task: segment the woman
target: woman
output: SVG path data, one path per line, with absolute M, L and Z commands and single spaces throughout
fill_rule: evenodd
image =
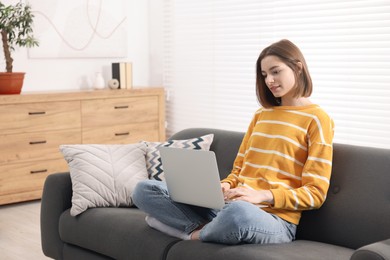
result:
M 148 214 L 146 221 L 150 226 L 168 234 L 181 238 L 228 244 L 251 243 L 286 243 L 295 239 L 296 227 L 299 223 L 302 211 L 319 208 L 325 200 L 330 180 L 332 161 L 333 121 L 318 105 L 312 104 L 309 98 L 312 91 L 312 81 L 304 58 L 298 47 L 288 40 L 281 40 L 264 49 L 257 60 L 256 79 L 257 97 L 262 106 L 255 114 L 244 137 L 234 164 L 234 168 L 227 178 L 220 181 L 225 199 L 233 201 L 219 211 L 191 206 L 174 202 L 170 198 L 163 182 L 147 181 L 139 183 L 133 195 L 133 200 L 137 206 Z

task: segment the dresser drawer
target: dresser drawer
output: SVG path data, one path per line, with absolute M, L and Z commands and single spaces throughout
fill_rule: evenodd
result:
M 134 143 L 138 142 L 142 140 L 151 141 L 159 141 L 159 126 L 157 122 L 152 122 L 150 123 L 136 124 L 116 125 L 108 127 L 94 128 L 87 128 L 83 129 L 82 135 L 84 144 L 97 144 L 101 143 L 106 144 L 127 144 Z
M 46 178 L 49 174 L 60 172 L 64 172 L 69 171 L 66 161 L 63 159 L 58 159 L 54 160 L 48 160 L 31 162 L 25 163 L 9 164 L 0 166 L 0 197 L 6 195 L 22 193 L 33 191 L 37 191 L 42 190 L 44 182 Z
M 1 134 L 10 134 L 31 132 L 66 129 L 81 127 L 80 116 L 80 101 L 68 101 L 66 102 L 57 102 L 35 103 L 18 104 L 0 105 L 0 128 Z
M 104 99 L 96 100 L 82 101 L 81 107 L 82 109 L 82 123 L 83 127 L 92 127 L 111 126 L 121 124 L 151 122 L 158 122 L 159 117 L 158 104 L 158 96 L 151 96 L 149 97 L 125 98 Z
M 22 161 L 26 161 L 61 158 L 62 156 L 59 150 L 59 145 L 64 144 L 70 144 L 81 143 L 81 136 L 80 129 L 70 129 L 66 130 L 36 133 L 32 133 L 9 135 L 0 135 L 0 164 L 5 163 L 10 163 Z

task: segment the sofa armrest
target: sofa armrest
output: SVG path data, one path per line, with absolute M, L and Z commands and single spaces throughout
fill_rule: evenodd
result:
M 369 260 L 367 259 L 374 260 L 390 260 L 390 239 L 386 239 L 386 240 L 381 241 L 361 247 L 355 251 L 351 258 L 351 260 Z
M 40 218 L 41 230 L 41 240 L 43 253 L 47 256 L 57 259 L 62 259 L 62 253 L 64 244 L 61 239 L 59 233 L 59 220 L 62 213 L 71 207 L 72 189 L 71 179 L 69 173 L 58 173 L 50 175 L 46 178 L 43 190 L 41 205 L 41 214 Z

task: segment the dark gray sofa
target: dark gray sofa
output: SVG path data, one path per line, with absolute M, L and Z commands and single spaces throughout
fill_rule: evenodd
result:
M 182 241 L 149 228 L 144 221 L 145 214 L 135 208 L 98 208 L 90 209 L 76 217 L 70 216 L 72 189 L 69 172 L 50 175 L 46 180 L 43 193 L 41 211 L 41 225 L 42 247 L 45 255 L 57 259 L 129 259 L 152 260 L 222 259 L 226 260 L 249 259 L 327 259 L 331 260 L 344 259 L 385 259 L 390 260 L 390 150 L 335 144 L 332 179 L 326 202 L 319 210 L 304 212 L 297 233 L 297 240 L 291 243 L 274 245 L 243 245 L 231 246 L 195 241 Z M 211 133 L 215 134 L 211 150 L 216 152 L 221 178 L 228 175 L 244 133 L 212 129 L 193 129 L 183 130 L 170 138 L 173 139 L 187 139 Z

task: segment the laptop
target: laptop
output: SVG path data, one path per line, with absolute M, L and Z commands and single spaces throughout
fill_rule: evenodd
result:
M 166 182 L 169 194 L 172 199 L 177 202 L 213 209 L 221 209 L 225 204 L 224 198 L 220 183 L 220 178 L 215 153 L 211 151 L 209 151 L 177 148 L 161 147 L 159 150 L 161 157 Z

